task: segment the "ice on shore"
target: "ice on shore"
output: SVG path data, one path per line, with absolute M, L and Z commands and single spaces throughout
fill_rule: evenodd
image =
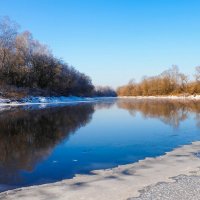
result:
M 14 100 L 2 98 L 0 98 L 0 105 L 4 105 L 9 104 L 7 105 L 20 104 L 40 104 L 56 103 L 79 102 L 84 102 L 98 100 L 97 98 L 93 98 L 79 97 L 66 97 L 62 96 L 58 97 L 51 96 L 53 97 L 45 97 L 39 96 L 37 97 L 31 96 L 16 100 Z
M 31 97 L 26 97 L 21 99 L 20 102 L 23 103 L 58 103 L 63 102 L 80 101 L 90 101 L 93 99 L 91 98 L 81 97 L 77 97 L 73 96 L 67 97 L 63 96 L 57 97 L 51 96 L 53 97 L 43 97 L 41 96 L 37 97 L 29 96 Z
M 153 189 L 160 183 L 166 182 L 165 184 L 173 183 L 175 181 L 171 177 L 184 176 L 196 175 L 199 180 L 200 171 L 199 173 L 199 158 L 194 154 L 200 151 L 200 142 L 194 142 L 191 144 L 177 148 L 170 152 L 168 152 L 164 155 L 153 158 L 147 158 L 134 163 L 123 165 L 119 165 L 118 167 L 104 170 L 93 170 L 90 175 L 78 174 L 72 179 L 66 179 L 59 182 L 52 183 L 21 188 L 3 192 L 0 195 L 0 199 L 19 200 L 25 200 L 30 199 L 39 200 L 44 199 L 44 194 L 49 197 L 54 197 L 58 200 L 68 199 L 69 200 L 84 200 L 88 199 L 103 200 L 113 199 L 117 200 L 126 199 L 139 199 L 137 197 L 146 191 L 151 185 Z M 191 183 L 186 181 L 181 188 L 185 188 L 192 187 Z M 179 198 L 170 198 L 173 199 L 190 199 L 181 197 L 185 197 L 185 193 L 181 191 Z M 189 188 L 190 196 L 196 196 L 196 191 Z M 166 194 L 167 190 L 162 187 L 159 194 Z M 144 199 L 151 199 L 149 198 L 141 198 Z M 175 190 L 172 189 L 170 192 Z
M 7 99 L 3 98 L 0 98 L 0 106 L 4 106 L 11 105 L 9 106 L 20 105 L 37 104 L 42 104 L 44 105 L 49 104 L 66 103 L 74 103 L 87 102 L 91 102 L 103 100 L 107 100 L 112 98 L 114 97 L 84 97 L 68 96 L 70 97 L 62 96 L 57 97 L 55 96 L 48 97 L 38 96 L 29 96 L 16 100 Z
M 54 96 L 49 97 L 37 96 L 29 96 L 18 100 L 14 100 L 6 98 L 0 98 L 0 106 L 9 105 L 31 104 L 46 104 L 65 103 L 85 102 L 87 102 L 112 99 L 112 98 L 119 99 L 157 99 L 182 100 L 200 100 L 200 95 L 192 95 L 188 96 L 132 96 L 112 97 L 84 97 L 68 96 L 70 97 L 62 96 L 58 96 L 60 97 Z
M 3 104 L 7 103 L 10 103 L 12 101 L 10 99 L 0 98 L 0 103 L 5 103 Z

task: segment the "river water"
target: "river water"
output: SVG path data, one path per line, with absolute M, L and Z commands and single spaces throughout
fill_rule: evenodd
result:
M 147 157 L 155 157 L 163 154 L 185 144 L 200 140 L 200 102 L 196 101 L 160 100 L 142 100 L 120 99 L 111 99 L 97 102 L 77 103 L 72 105 L 66 104 L 47 105 L 8 107 L 0 112 L 0 191 L 4 191 L 9 189 L 45 183 L 51 183 L 68 178 L 72 178 L 75 174 L 84 173 L 90 173 L 91 170 L 111 168 L 120 165 L 136 162 Z

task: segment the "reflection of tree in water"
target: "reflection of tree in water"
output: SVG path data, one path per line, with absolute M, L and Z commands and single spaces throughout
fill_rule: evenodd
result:
M 114 98 L 110 99 L 106 100 L 108 101 L 104 100 L 105 101 L 99 101 L 99 102 L 94 104 L 94 108 L 95 110 L 104 109 L 109 109 L 113 106 L 116 101 L 116 99 Z
M 196 114 L 197 125 L 200 129 L 200 113 L 198 113 L 199 114 Z
M 0 182 L 5 184 L 10 182 L 9 179 L 13 182 L 17 182 L 18 176 L 18 170 L 23 170 L 30 171 L 34 168 L 38 161 L 48 156 L 56 144 L 57 144 L 81 127 L 86 125 L 91 120 L 94 109 L 91 104 L 83 104 L 85 105 L 70 106 L 54 108 L 50 108 L 41 110 L 29 110 L 17 109 L 10 111 L 5 112 L 0 114 L 0 178 Z M 15 181 L 12 180 L 16 179 Z
M 178 127 L 181 121 L 183 121 L 188 118 L 188 113 L 192 112 L 196 114 L 197 126 L 199 125 L 200 128 L 200 102 L 198 101 L 188 101 L 184 100 L 180 101 L 176 100 L 143 100 L 139 100 L 135 99 L 137 100 L 118 100 L 117 104 L 119 108 L 127 109 L 130 113 L 131 115 L 135 116 L 135 113 L 138 111 L 142 113 L 144 117 L 151 118 L 157 118 L 161 120 L 165 123 L 170 125 L 174 127 Z

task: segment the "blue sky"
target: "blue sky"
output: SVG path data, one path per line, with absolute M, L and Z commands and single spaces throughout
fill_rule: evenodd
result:
M 133 78 L 140 80 L 145 75 L 151 76 L 159 73 L 173 65 L 178 65 L 181 71 L 189 75 L 193 76 L 195 66 L 200 65 L 200 0 L 0 0 L 0 16 L 7 16 L 16 21 L 21 25 L 21 30 L 28 30 L 33 33 L 34 37 L 44 43 L 49 45 L 55 55 L 61 58 L 78 69 L 78 70 L 87 74 L 92 78 L 94 84 L 99 85 L 109 85 L 115 87 L 126 83 Z

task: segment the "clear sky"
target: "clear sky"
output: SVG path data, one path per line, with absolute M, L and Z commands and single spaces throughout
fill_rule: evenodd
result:
M 34 37 L 44 43 L 49 45 L 55 55 L 61 58 L 74 67 L 90 76 L 96 85 L 109 85 L 115 87 L 126 83 L 132 78 L 139 80 L 145 75 L 151 76 L 159 73 L 175 64 L 179 66 L 180 70 L 189 75 L 193 76 L 195 66 L 200 65 L 200 0 L 0 0 L 0 16 L 7 16 L 16 21 L 21 25 L 21 30 L 28 30 L 33 33 Z

